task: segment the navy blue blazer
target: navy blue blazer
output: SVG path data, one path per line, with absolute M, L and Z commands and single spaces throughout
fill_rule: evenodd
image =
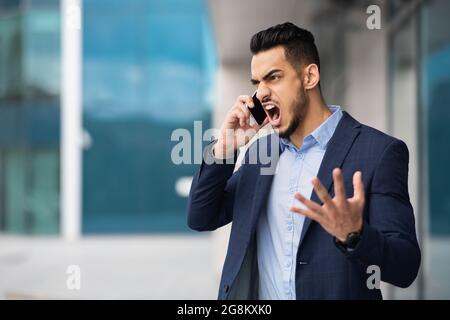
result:
M 353 194 L 352 176 L 356 170 L 362 171 L 366 197 L 362 238 L 353 252 L 343 251 L 336 246 L 334 238 L 317 223 L 306 218 L 298 247 L 296 271 L 296 299 L 382 299 L 381 290 L 367 286 L 368 266 L 375 265 L 380 268 L 382 281 L 404 288 L 412 284 L 417 275 L 421 259 L 421 255 L 416 236 L 414 216 L 408 193 L 408 168 L 409 156 L 407 146 L 401 141 L 360 123 L 345 112 L 329 143 L 318 173 L 318 178 L 334 197 L 332 170 L 339 166 L 342 170 L 346 192 L 349 197 Z M 261 170 L 268 163 L 260 161 L 249 163 L 250 150 L 266 145 L 271 156 L 270 140 L 278 137 L 273 134 L 258 140 L 247 149 L 244 164 L 234 173 L 234 164 L 208 164 L 203 162 L 193 180 L 187 206 L 188 227 L 198 231 L 211 231 L 233 222 L 219 290 L 219 299 L 258 299 L 258 270 L 256 256 L 256 225 L 261 212 L 265 211 L 273 175 L 261 175 Z M 322 204 L 314 190 L 311 195 L 312 201 Z M 211 156 L 207 149 L 204 156 Z

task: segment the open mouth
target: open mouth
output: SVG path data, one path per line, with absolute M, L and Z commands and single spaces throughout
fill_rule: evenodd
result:
M 281 120 L 281 116 L 279 107 L 274 104 L 270 103 L 266 103 L 268 104 L 264 104 L 264 109 L 269 119 L 269 123 L 274 127 L 280 126 L 279 125 Z

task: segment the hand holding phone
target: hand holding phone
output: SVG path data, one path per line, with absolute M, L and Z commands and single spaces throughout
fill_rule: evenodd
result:
M 254 107 L 251 108 L 247 106 L 247 107 L 255 120 L 260 126 L 263 124 L 267 116 L 266 112 L 265 112 L 263 107 L 260 101 L 256 96 L 256 92 L 255 92 L 252 97 Z
M 215 157 L 224 159 L 225 158 L 232 157 L 235 151 L 250 141 L 250 140 L 267 121 L 266 118 L 266 114 L 260 101 L 256 97 L 256 91 L 253 95 L 254 96 L 242 95 L 238 97 L 235 103 L 226 116 L 220 130 L 220 134 L 217 142 L 213 150 Z M 255 124 L 250 124 L 249 121 L 253 117 L 256 122 Z

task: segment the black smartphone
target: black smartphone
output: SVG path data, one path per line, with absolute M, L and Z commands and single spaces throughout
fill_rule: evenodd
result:
M 252 97 L 253 103 L 254 103 L 254 107 L 252 108 L 247 107 L 251 113 L 253 117 L 258 124 L 258 125 L 262 125 L 267 116 L 261 103 L 257 97 L 256 96 L 256 92 L 255 92 Z

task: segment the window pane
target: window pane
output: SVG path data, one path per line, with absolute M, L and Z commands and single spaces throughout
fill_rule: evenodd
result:
M 0 168 L 0 199 L 2 203 L 0 206 L 1 228 L 8 232 L 39 234 L 54 234 L 58 232 L 59 220 L 59 103 L 60 81 L 60 24 L 59 1 L 55 0 L 43 1 L 12 1 L 2 2 L 0 9 Z
M 446 0 L 428 1 L 423 9 L 422 18 L 423 58 L 421 62 L 422 73 L 423 109 L 423 116 L 426 121 L 427 134 L 426 138 L 428 150 L 428 186 L 430 239 L 427 247 L 428 267 L 427 298 L 436 299 L 450 299 L 450 288 L 447 283 L 450 276 L 450 194 L 448 190 L 450 154 L 449 140 L 450 134 L 450 41 L 450 23 L 448 19 L 448 12 L 450 12 L 450 2 Z
M 83 39 L 83 98 L 84 126 L 91 138 L 92 146 L 84 152 L 83 165 L 83 233 L 120 232 L 187 231 L 185 213 L 186 198 L 176 190 L 180 181 L 193 175 L 195 168 L 189 165 L 174 165 L 171 160 L 171 150 L 174 144 L 171 140 L 171 133 L 177 128 L 186 128 L 193 131 L 193 120 L 202 120 L 204 130 L 210 126 L 211 107 L 206 98 L 212 72 L 209 61 L 214 60 L 209 27 L 206 4 L 203 0 L 187 1 L 178 0 L 164 1 L 109 1 L 85 0 L 83 7 L 84 22 Z

